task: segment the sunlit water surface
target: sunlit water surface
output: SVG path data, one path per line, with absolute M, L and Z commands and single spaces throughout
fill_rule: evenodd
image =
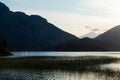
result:
M 78 71 L 71 71 L 73 72 L 69 71 L 53 70 L 42 70 L 26 69 L 0 69 L 0 80 L 119 80 L 120 77 L 119 76 L 115 77 L 117 76 L 107 76 L 101 73 L 97 72 L 82 72 L 82 73 Z M 15 55 L 13 56 L 9 56 L 10 58 L 21 57 L 39 56 L 72 56 L 76 57 L 77 56 L 110 56 L 120 58 L 120 56 L 119 52 L 11 52 Z M 112 70 L 119 71 L 120 71 L 120 62 L 116 62 L 118 63 L 114 63 L 101 65 L 101 68 L 108 68 Z M 6 58 L 8 57 L 4 57 L 2 58 Z
M 99 73 L 87 72 L 82 72 L 84 73 L 76 72 L 61 71 L 57 70 L 59 71 L 44 70 L 38 71 L 40 70 L 35 70 L 19 69 L 14 69 L 8 70 L 4 69 L 6 70 L 0 70 L 0 80 L 119 80 L 119 78 L 114 77 L 110 78 L 112 77 L 107 77 L 103 74 L 101 74 L 98 72 Z
M 78 56 L 107 56 L 116 57 L 120 57 L 120 52 L 11 52 L 15 55 L 11 56 L 8 57 L 24 57 L 37 56 L 75 56 L 73 57 Z

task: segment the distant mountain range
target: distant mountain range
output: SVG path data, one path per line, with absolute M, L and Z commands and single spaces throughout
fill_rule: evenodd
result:
M 109 30 L 102 34 L 97 36 L 98 37 L 92 38 L 85 37 L 81 39 L 78 40 L 80 41 L 76 41 L 68 42 L 65 44 L 61 45 L 60 49 L 61 51 L 61 49 L 66 51 L 69 50 L 78 51 L 76 50 L 81 51 L 120 51 L 120 25 L 118 26 L 117 26 Z
M 112 43 L 116 45 L 120 45 L 120 25 L 119 25 L 115 27 L 102 34 L 95 38 L 97 40 L 103 41 L 106 42 Z
M 80 40 L 82 38 L 89 37 L 90 38 L 94 38 L 98 36 L 99 35 L 101 35 L 99 33 L 91 32 L 88 33 L 81 36 L 80 35 Z
M 0 2 L 0 40 L 1 42 L 4 41 L 6 42 L 8 47 L 13 51 L 115 51 L 120 50 L 120 42 L 119 44 L 120 38 L 120 26 L 117 26 L 110 30 L 104 33 L 93 39 L 87 38 L 80 39 L 75 36 L 60 29 L 55 26 L 47 21 L 46 19 L 40 16 L 36 15 L 30 15 L 30 16 L 22 12 L 16 12 L 10 11 L 10 10 L 7 6 Z M 92 35 L 95 33 L 91 33 Z
M 113 48 L 109 50 L 119 51 L 120 49 L 120 25 L 119 25 L 115 27 L 102 34 L 95 38 L 95 40 L 97 40 L 108 43 L 112 45 L 114 45 L 109 47 Z

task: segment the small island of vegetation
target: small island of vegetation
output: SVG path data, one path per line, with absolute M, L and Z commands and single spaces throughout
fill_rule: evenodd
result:
M 7 46 L 6 41 L 2 41 L 1 43 L 0 41 L 0 56 L 7 56 L 12 55 L 9 50 Z

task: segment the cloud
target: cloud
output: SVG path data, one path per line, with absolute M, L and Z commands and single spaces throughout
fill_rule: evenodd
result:
M 120 0 L 78 0 L 79 2 L 79 6 L 80 4 L 83 8 L 81 9 L 84 9 L 85 12 L 83 12 L 89 15 L 99 16 L 106 17 L 110 17 L 118 19 L 120 19 L 119 15 L 120 13 L 120 8 L 119 10 L 120 4 Z
M 99 28 L 93 28 L 89 26 L 86 26 L 84 27 L 92 32 L 104 32 L 108 30 L 107 28 L 103 29 Z

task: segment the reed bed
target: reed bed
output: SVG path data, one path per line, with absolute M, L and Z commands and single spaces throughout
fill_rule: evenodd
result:
M 13 68 L 13 69 L 17 68 L 30 69 L 30 68 L 33 69 L 48 69 L 53 70 L 51 69 L 67 70 L 86 71 L 84 70 L 88 71 L 91 70 L 95 71 L 99 70 L 100 67 L 98 66 L 101 64 L 106 64 L 114 62 L 119 61 L 119 58 L 111 57 L 105 57 L 89 56 L 73 57 L 55 57 L 45 56 L 43 57 L 27 57 L 11 58 L 0 58 L 0 68 Z

